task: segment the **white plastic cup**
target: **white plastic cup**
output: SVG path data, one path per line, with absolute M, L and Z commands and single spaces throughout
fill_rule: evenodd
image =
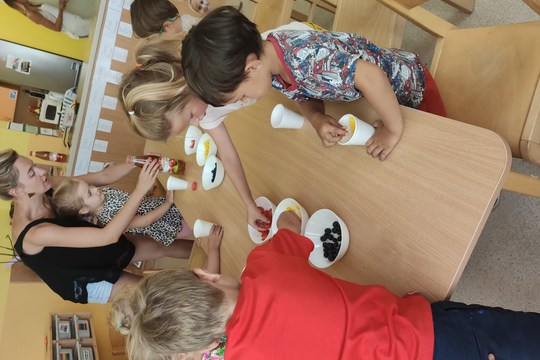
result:
M 359 119 L 355 116 L 351 114 L 346 114 L 340 118 L 339 123 L 347 128 L 348 134 L 341 139 L 338 143 L 341 145 L 365 145 L 368 139 L 372 137 L 375 132 L 375 128 L 371 125 Z
M 183 179 L 177 177 L 171 176 L 169 176 L 167 180 L 167 190 L 186 190 L 190 184 L 189 182 Z
M 195 237 L 197 238 L 206 237 L 210 235 L 211 230 L 214 223 L 213 223 L 199 219 L 197 219 L 194 224 L 193 231 Z
M 283 104 L 279 104 L 274 107 L 271 116 L 271 124 L 273 128 L 285 128 L 296 129 L 301 128 L 304 122 L 304 117 L 301 115 L 287 108 Z

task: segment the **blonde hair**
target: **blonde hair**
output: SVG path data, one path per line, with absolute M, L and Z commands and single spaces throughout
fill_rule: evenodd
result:
M 52 206 L 58 217 L 65 218 L 81 218 L 80 210 L 84 207 L 84 200 L 78 196 L 77 191 L 81 181 L 76 179 L 66 179 L 54 190 L 51 200 Z
M 127 335 L 126 346 L 129 360 L 159 360 L 170 359 L 177 355 L 200 351 L 225 335 L 225 327 L 230 315 L 224 310 L 224 292 L 201 280 L 190 270 L 164 270 L 143 279 L 137 286 L 119 295 L 114 299 L 111 310 L 110 318 L 111 325 Z
M 137 133 L 147 139 L 156 140 L 166 140 L 170 135 L 171 124 L 166 116 L 169 112 L 179 112 L 185 107 L 191 95 L 185 80 L 180 61 L 181 38 L 170 40 L 161 39 L 156 35 L 143 40 L 136 50 L 137 67 L 129 73 L 125 75 L 120 86 L 120 101 L 128 117 L 130 123 Z
M 19 173 L 15 167 L 14 164 L 18 157 L 17 152 L 12 149 L 7 149 L 0 152 L 0 198 L 5 200 L 9 200 L 13 198 L 9 193 L 10 190 L 16 187 L 19 183 Z

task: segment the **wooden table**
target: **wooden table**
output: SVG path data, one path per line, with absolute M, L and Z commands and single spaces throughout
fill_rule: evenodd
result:
M 361 146 L 338 146 L 323 148 L 317 135 L 307 122 L 300 130 L 271 129 L 269 118 L 274 105 L 280 102 L 293 109 L 298 106 L 279 93 L 273 91 L 252 106 L 230 114 L 226 121 L 227 127 L 241 157 L 254 198 L 265 195 L 277 205 L 284 198 L 291 197 L 300 202 L 310 214 L 321 208 L 328 208 L 336 212 L 346 223 L 350 232 L 349 250 L 340 261 L 325 271 L 332 275 L 363 284 L 381 284 L 400 295 L 412 290 L 420 291 L 431 301 L 449 298 L 461 275 L 500 190 L 501 184 L 509 170 L 511 157 L 507 144 L 495 132 L 404 107 L 405 129 L 402 139 L 390 157 L 384 162 L 372 159 Z M 199 218 L 222 224 L 226 230 L 222 247 L 222 272 L 238 278 L 245 264 L 246 257 L 255 245 L 248 236 L 245 209 L 227 176 L 221 186 L 209 191 L 177 191 L 175 202 L 189 223 Z M 163 143 L 147 141 L 146 150 L 182 158 L 187 160 L 186 179 L 199 181 L 203 169 L 196 164 L 194 155 L 186 156 L 183 149 L 183 135 Z M 350 111 L 371 123 L 376 117 L 367 102 L 358 101 L 350 104 L 338 103 L 327 104 L 327 112 L 337 117 Z

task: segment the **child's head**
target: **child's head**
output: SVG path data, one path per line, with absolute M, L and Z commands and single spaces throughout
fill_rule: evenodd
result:
M 128 117 L 130 123 L 137 133 L 147 139 L 156 140 L 165 140 L 171 135 L 176 135 L 180 133 L 190 124 L 196 125 L 205 115 L 207 104 L 200 100 L 197 96 L 193 96 L 186 83 L 180 62 L 180 39 L 174 40 L 164 40 L 154 36 L 142 41 L 136 52 L 136 59 L 138 66 L 129 73 L 125 75 L 120 86 L 120 101 Z
M 271 86 L 271 74 L 255 74 L 256 66 L 260 65 L 260 58 L 262 51 L 262 40 L 256 25 L 244 16 L 237 8 L 226 6 L 213 10 L 188 32 L 184 39 L 182 46 L 182 65 L 187 82 L 193 91 L 202 99 L 211 105 L 218 106 L 233 102 L 242 98 L 257 98 Z M 248 94 L 235 94 L 242 82 L 254 80 Z M 266 77 L 261 79 L 260 75 Z
M 111 310 L 110 321 L 112 326 L 128 334 L 126 346 L 130 360 L 145 359 L 170 359 L 179 354 L 185 354 L 211 348 L 219 343 L 219 339 L 225 335 L 225 326 L 230 314 L 223 310 L 225 297 L 223 291 L 208 283 L 200 280 L 191 270 L 164 270 L 145 278 L 135 287 L 115 298 Z
M 64 218 L 79 218 L 90 214 L 94 214 L 101 206 L 104 200 L 104 196 L 100 189 L 94 186 L 91 186 L 84 181 L 76 179 L 67 179 L 60 184 L 55 190 L 51 199 L 52 205 L 57 215 Z
M 131 3 L 130 12 L 133 30 L 138 37 L 145 38 L 155 34 L 163 34 L 173 36 L 182 32 L 182 25 L 178 10 L 175 5 L 168 0 L 135 0 Z

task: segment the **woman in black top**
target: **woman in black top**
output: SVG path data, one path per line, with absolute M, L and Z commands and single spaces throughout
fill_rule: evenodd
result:
M 135 214 L 142 198 L 153 185 L 159 165 L 155 162 L 145 164 L 142 170 L 136 187 L 126 205 L 106 227 L 100 228 L 88 222 L 79 220 L 57 220 L 50 204 L 49 192 L 62 181 L 65 177 L 49 177 L 46 171 L 35 165 L 31 160 L 9 149 L 0 152 L 0 196 L 5 199 L 14 199 L 15 207 L 12 223 L 12 236 L 16 239 L 15 247 L 23 262 L 37 273 L 53 291 L 69 301 L 84 303 L 88 302 L 87 286 L 103 284 L 113 285 L 106 293 L 106 300 L 112 299 L 122 286 L 138 281 L 139 277 L 122 270 L 131 262 L 153 259 L 165 256 L 185 258 L 189 251 L 183 242 L 166 247 L 156 242 L 141 237 L 125 238 L 123 232 Z M 112 183 L 120 179 L 133 169 L 133 165 L 124 164 L 109 167 L 101 172 L 84 175 L 79 177 L 90 184 L 98 186 Z

